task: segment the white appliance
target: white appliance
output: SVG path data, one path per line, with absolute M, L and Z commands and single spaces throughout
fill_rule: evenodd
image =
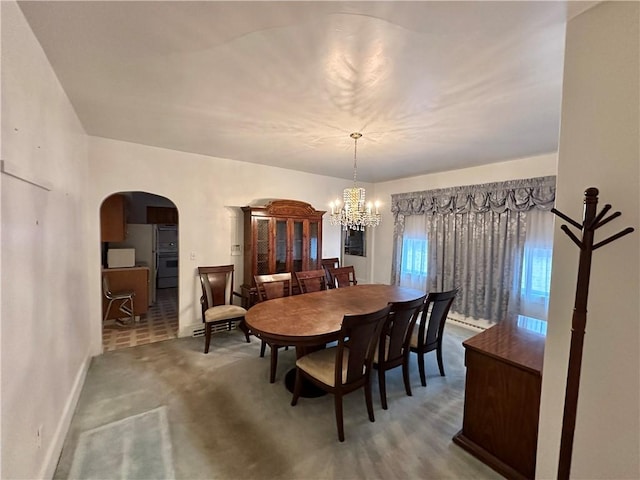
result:
M 110 243 L 111 246 L 124 247 L 129 247 L 135 250 L 135 263 L 139 266 L 147 266 L 149 269 L 149 299 L 150 305 L 156 303 L 156 287 L 157 265 L 156 247 L 157 241 L 157 233 L 156 226 L 151 224 L 127 224 L 126 235 L 125 241 L 116 243 Z
M 135 248 L 109 248 L 107 252 L 107 268 L 120 268 L 131 267 L 135 266 L 136 262 L 135 255 Z

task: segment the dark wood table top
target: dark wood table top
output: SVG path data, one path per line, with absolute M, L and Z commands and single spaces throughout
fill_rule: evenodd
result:
M 463 342 L 465 348 L 474 350 L 529 371 L 537 376 L 542 374 L 545 341 L 546 335 L 530 330 L 524 323 L 513 320 L 506 320 Z
M 250 308 L 245 317 L 248 327 L 260 336 L 282 344 L 298 346 L 323 344 L 334 339 L 339 332 L 344 315 L 369 313 L 383 308 L 390 302 L 413 300 L 425 294 L 421 291 L 389 285 L 373 284 L 371 285 L 358 285 L 274 299 L 259 303 Z

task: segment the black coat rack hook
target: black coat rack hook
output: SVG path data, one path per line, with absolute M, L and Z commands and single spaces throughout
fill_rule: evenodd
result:
M 560 211 L 552 207 L 551 212 L 560 217 L 574 226 L 579 229 L 582 229 L 582 225 Z
M 603 219 L 612 206 L 607 203 L 600 213 L 596 214 L 598 199 L 598 188 L 590 187 L 584 192 L 584 205 L 583 220 L 581 224 L 555 209 L 550 210 L 555 214 L 582 231 L 582 240 L 573 234 L 565 224 L 560 227 L 580 249 L 580 254 L 574 307 L 572 321 L 571 338 L 561 438 L 560 455 L 558 469 L 558 480 L 568 480 L 570 476 L 571 460 L 575 427 L 583 346 L 587 315 L 587 307 L 592 251 L 612 242 L 634 231 L 631 226 L 594 245 L 594 234 L 595 230 L 621 215 L 618 211 Z

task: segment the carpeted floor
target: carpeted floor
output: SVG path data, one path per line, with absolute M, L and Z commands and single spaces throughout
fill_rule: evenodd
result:
M 162 406 L 155 409 L 125 418 L 81 433 L 74 454 L 69 477 L 81 479 L 102 479 L 107 478 L 130 479 L 151 479 L 174 478 L 173 460 L 166 407 Z M 105 454 L 105 446 L 108 446 L 108 454 Z
M 283 385 L 285 373 L 295 364 L 295 351 L 280 351 L 276 384 L 268 384 L 269 358 L 259 358 L 259 341 L 253 337 L 250 344 L 245 343 L 242 333 L 235 330 L 214 335 L 210 354 L 202 354 L 204 338 L 182 338 L 105 353 L 93 359 L 54 478 L 61 479 L 71 478 L 73 458 L 86 433 L 102 426 L 162 407 L 166 408 L 174 477 L 181 479 L 387 479 L 502 478 L 493 471 L 452 443 L 451 438 L 462 425 L 464 374 L 462 341 L 475 332 L 451 324 L 447 327 L 444 350 L 446 377 L 439 376 L 434 353 L 427 356 L 427 389 L 420 385 L 415 357 L 412 356 L 412 397 L 405 396 L 400 368 L 387 373 L 388 411 L 380 409 L 377 378 L 373 385 L 376 422 L 368 421 L 362 390 L 345 397 L 344 411 L 346 442 L 338 443 L 335 422 L 333 395 L 312 399 L 301 398 L 296 407 L 290 407 L 291 395 Z M 100 448 L 104 456 L 116 456 L 117 448 L 108 440 Z M 143 462 L 158 462 L 153 453 L 137 460 Z

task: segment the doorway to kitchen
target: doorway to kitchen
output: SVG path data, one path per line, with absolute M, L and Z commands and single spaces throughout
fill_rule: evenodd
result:
M 103 281 L 103 308 L 102 312 L 103 352 L 161 341 L 178 337 L 178 257 L 179 252 L 178 231 L 179 227 L 177 207 L 169 198 L 146 192 L 117 192 L 104 200 L 100 210 L 101 230 L 102 272 L 113 295 L 134 291 L 134 310 L 132 314 L 116 300 L 109 306 Z

